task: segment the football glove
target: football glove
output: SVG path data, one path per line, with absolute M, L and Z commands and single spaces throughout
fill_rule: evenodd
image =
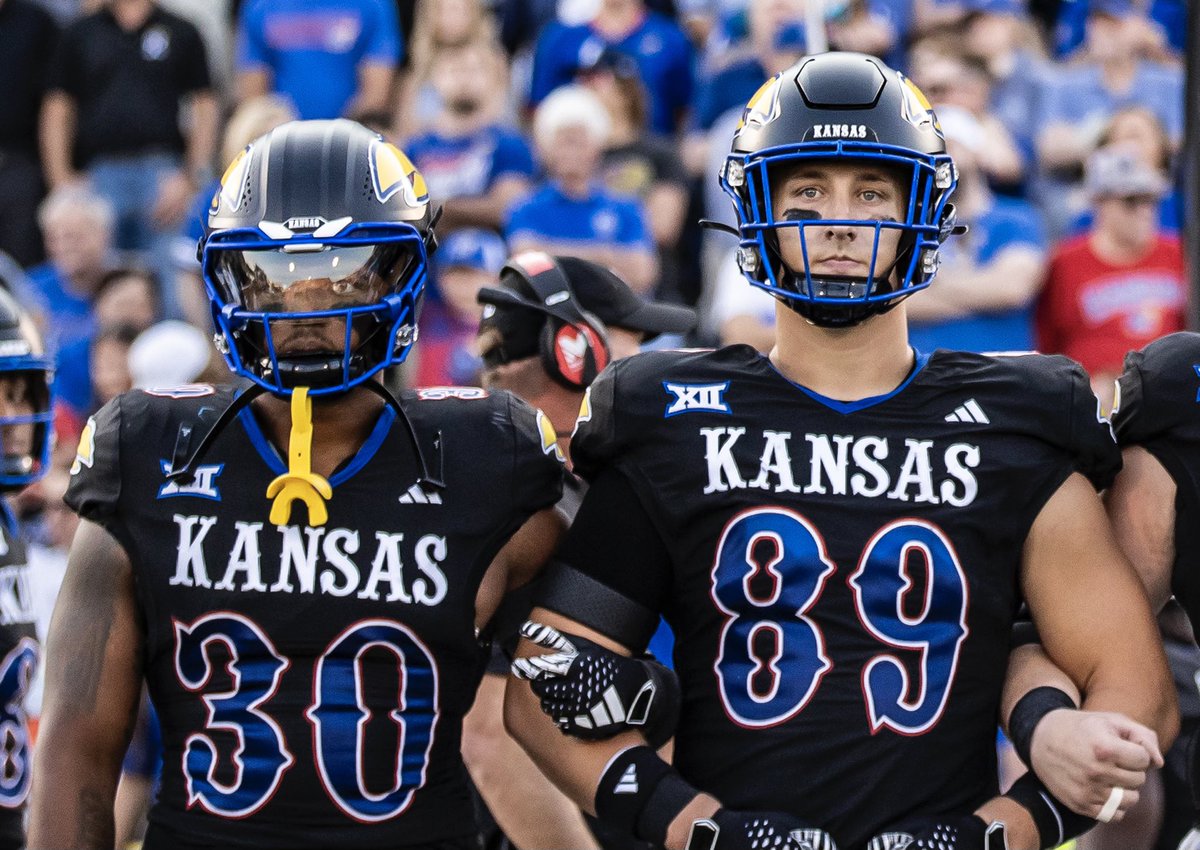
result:
M 974 815 L 910 822 L 876 836 L 867 844 L 867 850 L 1008 850 L 1007 840 L 1004 824 L 1000 822 L 988 824 Z
M 528 621 L 521 627 L 521 637 L 551 652 L 517 659 L 512 664 L 512 675 L 529 681 L 544 713 L 551 717 L 564 733 L 588 740 L 606 739 L 629 729 L 641 731 L 653 746 L 659 746 L 671 737 L 678 719 L 680 700 L 679 684 L 675 674 L 651 658 L 633 658 L 620 655 L 586 639 L 573 635 L 569 638 L 551 626 Z
M 761 812 L 743 812 L 720 809 L 710 818 L 699 819 L 693 822 L 685 850 L 839 850 L 832 837 L 822 830 L 808 826 L 793 816 L 781 813 Z

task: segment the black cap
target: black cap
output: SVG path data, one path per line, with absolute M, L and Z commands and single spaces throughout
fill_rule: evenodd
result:
M 604 266 L 572 256 L 554 256 L 555 261 L 564 274 L 579 305 L 600 320 L 605 326 L 641 332 L 647 341 L 663 333 L 685 333 L 695 326 L 697 319 L 695 311 L 685 306 L 648 301 L 638 296 L 615 274 Z M 489 300 L 486 287 L 481 293 L 480 302 L 490 305 L 480 326 L 481 333 L 492 328 L 500 334 L 509 361 L 537 353 L 539 333 L 546 319 L 545 312 L 532 305 L 526 309 L 508 298 Z M 517 272 L 506 267 L 500 274 L 501 289 L 509 296 L 513 293 L 532 302 L 536 294 Z

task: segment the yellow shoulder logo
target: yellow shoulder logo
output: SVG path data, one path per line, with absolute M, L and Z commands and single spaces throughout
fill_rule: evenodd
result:
M 89 417 L 81 434 L 75 458 L 70 469 L 70 474 L 75 476 L 84 466 L 91 468 L 94 462 L 95 446 L 95 432 L 96 428 L 94 417 Z

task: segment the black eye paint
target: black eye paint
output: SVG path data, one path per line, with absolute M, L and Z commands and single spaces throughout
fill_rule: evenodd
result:
M 821 217 L 817 211 L 809 209 L 791 208 L 785 210 L 781 218 L 784 221 L 798 221 L 819 220 Z

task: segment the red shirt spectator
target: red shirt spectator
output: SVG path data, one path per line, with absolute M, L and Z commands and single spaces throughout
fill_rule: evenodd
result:
M 1125 353 L 1184 327 L 1186 294 L 1182 248 L 1177 237 L 1160 229 L 1156 209 L 1167 183 L 1162 175 L 1126 150 L 1100 149 L 1089 161 L 1085 180 L 1095 208 L 1095 223 L 1087 233 L 1061 244 L 1052 259 L 1037 317 L 1038 347 L 1045 353 L 1063 353 L 1079 361 L 1091 373 L 1093 386 L 1102 401 L 1111 402 L 1113 378 L 1120 373 Z

